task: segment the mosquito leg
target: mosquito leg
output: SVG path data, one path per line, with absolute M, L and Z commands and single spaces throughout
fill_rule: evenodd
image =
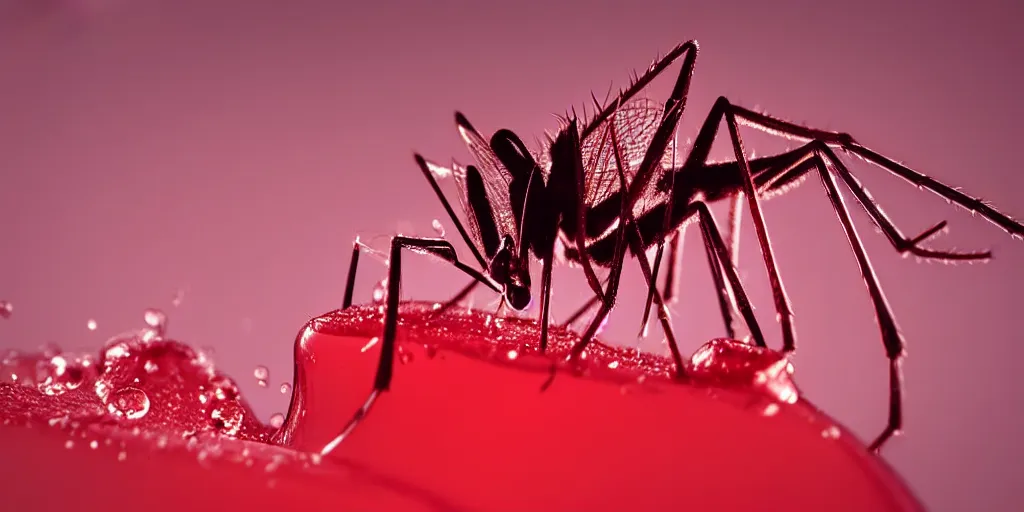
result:
M 780 277 L 763 215 L 758 198 L 751 169 L 744 151 L 735 117 L 730 109 L 725 111 L 725 117 L 734 150 L 736 160 L 740 167 L 744 192 L 748 200 L 748 204 L 772 290 L 775 304 L 783 336 L 783 351 L 788 352 L 795 349 L 795 331 L 793 325 L 793 315 L 791 305 Z
M 898 329 L 895 319 L 853 224 L 846 204 L 836 185 L 835 175 L 839 175 L 875 223 L 885 232 L 899 232 L 877 207 L 871 208 L 870 195 L 853 177 L 847 168 L 826 143 L 819 141 L 814 141 L 793 152 L 799 158 L 790 161 L 787 165 L 766 171 L 767 177 L 790 175 L 806 172 L 813 168 L 817 170 L 834 209 L 842 225 L 853 250 L 874 306 L 889 365 L 890 380 L 888 421 L 886 427 L 870 446 L 873 451 L 878 452 L 886 441 L 902 428 L 902 380 L 900 364 L 906 343 Z M 932 228 L 911 240 L 916 241 L 924 239 L 935 232 L 937 228 Z M 941 227 L 945 222 L 936 225 Z
M 919 245 L 933 236 L 946 226 L 946 221 L 939 222 L 913 237 L 907 237 L 902 232 L 883 211 L 868 191 L 844 165 L 843 167 L 833 169 L 853 193 L 858 203 L 895 249 L 902 254 L 913 254 L 921 257 L 948 261 L 983 260 L 991 257 L 990 251 L 969 252 L 938 251 L 924 248 Z M 797 149 L 772 157 L 763 158 L 756 177 L 759 195 L 766 196 L 784 189 L 815 168 L 817 164 L 807 157 L 813 154 L 812 146 L 808 144 Z M 728 175 L 738 173 L 736 161 L 723 164 L 713 164 L 717 171 Z M 707 172 L 709 168 L 697 169 L 697 173 Z
M 711 223 L 715 233 L 718 234 L 717 223 L 709 210 L 706 215 L 701 212 L 701 232 L 704 239 L 705 250 L 717 297 L 724 323 L 726 336 L 731 339 L 737 339 L 733 324 L 732 311 L 735 301 L 732 290 L 726 282 L 723 271 L 729 267 L 736 268 L 728 257 L 723 260 L 718 251 L 718 246 L 709 242 L 704 223 Z M 707 210 L 706 205 L 702 202 L 695 202 L 694 206 Z M 725 255 L 728 256 L 728 247 L 721 243 L 726 249 Z M 759 341 L 763 343 L 763 338 Z
M 389 259 L 388 286 L 383 334 L 381 342 L 381 353 L 372 390 L 364 404 L 336 437 L 326 444 L 320 455 L 328 454 L 347 438 L 363 418 L 367 415 L 381 393 L 389 389 L 393 375 L 397 333 L 402 265 L 402 249 L 417 249 L 428 252 L 447 261 L 471 277 L 500 292 L 500 287 L 489 278 L 478 271 L 458 261 L 454 247 L 447 241 L 436 239 L 397 236 L 392 239 Z
M 828 146 L 822 142 L 812 142 L 811 145 L 819 163 L 818 170 L 827 194 L 842 225 L 853 250 L 876 311 L 876 317 L 881 331 L 882 339 L 889 362 L 890 381 L 889 394 L 889 408 L 887 426 L 883 431 L 871 444 L 869 448 L 877 453 L 885 442 L 902 428 L 902 380 L 900 364 L 905 348 L 905 342 L 899 330 L 890 307 L 850 217 L 848 209 L 836 184 L 835 177 L 829 169 L 834 169 L 841 174 L 848 174 L 845 167 Z
M 670 349 L 672 359 L 676 365 L 678 378 L 685 378 L 687 372 L 676 339 L 667 307 L 664 302 L 659 291 L 655 287 L 654 303 L 657 307 L 658 317 Z M 632 227 L 627 234 L 630 249 L 635 255 L 639 255 L 636 259 L 648 285 L 652 282 L 650 265 L 644 256 L 643 243 L 640 232 L 636 227 L 632 212 L 627 212 L 627 224 Z
M 616 249 L 611 264 L 607 287 L 600 308 L 581 338 L 570 352 L 570 361 L 576 360 L 594 338 L 598 330 L 612 310 L 616 299 L 626 250 L 625 235 L 627 231 L 627 223 L 620 223 L 619 227 L 616 232 Z M 615 130 L 611 132 L 614 157 L 617 165 L 618 174 L 622 190 L 626 189 L 627 183 L 622 164 L 622 159 Z M 628 205 L 625 194 L 621 194 L 620 217 L 625 218 L 629 214 Z M 649 284 L 656 291 L 656 280 L 652 279 Z
M 724 312 L 735 302 L 742 316 L 755 343 L 758 347 L 766 347 L 765 339 L 754 314 L 752 306 L 745 292 L 735 267 L 730 260 L 728 248 L 724 242 L 718 229 L 717 224 L 710 210 L 705 203 L 699 201 L 692 203 L 699 216 L 701 232 L 708 255 L 709 263 L 712 267 L 712 275 L 715 276 L 720 291 L 719 295 L 720 303 Z M 725 286 L 722 274 L 734 293 L 730 294 L 724 290 Z
M 359 258 L 361 252 L 358 237 L 354 242 L 347 277 L 342 307 L 342 309 L 346 309 L 352 305 L 355 282 Z
M 671 304 L 675 302 L 679 294 L 681 261 L 684 238 L 684 230 L 680 229 L 672 237 L 669 242 L 669 257 L 668 266 L 663 286 L 663 298 L 667 303 Z
M 541 326 L 540 347 L 540 352 L 544 354 L 547 348 L 549 324 L 550 312 L 551 286 L 553 263 L 553 255 L 548 254 L 543 262 L 541 292 L 541 317 L 540 322 Z
M 648 293 L 646 298 L 644 311 L 641 320 L 641 326 L 637 338 L 641 339 L 647 336 L 649 321 L 649 316 L 654 295 L 657 290 L 657 284 L 658 276 L 662 263 L 664 251 L 664 243 L 660 243 L 657 248 L 655 256 L 650 280 L 648 286 Z M 646 254 L 636 255 L 637 258 L 647 258 Z
M 642 161 L 630 183 L 628 191 L 628 206 L 632 209 L 645 191 L 651 179 L 655 178 L 660 168 L 660 163 L 685 108 L 696 58 L 700 48 L 695 41 L 689 41 L 683 45 L 684 50 L 688 50 L 676 82 L 668 99 L 665 103 L 665 110 L 658 128 L 653 136 Z
M 981 216 L 1002 229 L 1015 238 L 1024 240 L 1024 225 L 997 210 L 979 199 L 970 196 L 859 144 L 848 134 L 805 127 L 731 104 L 730 109 L 749 126 L 766 132 L 778 134 L 792 139 L 815 140 L 840 147 L 869 161 L 890 173 L 920 188 L 925 188 L 945 199 Z M 908 252 L 925 258 L 945 260 L 970 260 L 985 259 L 991 255 L 987 252 L 961 253 L 947 251 L 935 251 L 922 248 L 917 245 L 928 237 L 907 238 L 896 230 L 889 230 L 879 225 L 885 234 L 900 252 Z M 877 217 L 886 219 L 888 225 L 892 224 L 870 196 L 857 197 L 866 204 L 873 204 Z
M 743 193 L 738 193 L 731 197 L 728 222 L 729 224 L 729 231 L 727 236 L 730 259 L 734 267 L 739 267 L 739 251 L 741 224 L 743 208 Z

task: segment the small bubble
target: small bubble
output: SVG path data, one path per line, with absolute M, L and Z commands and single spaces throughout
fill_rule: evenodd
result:
M 185 293 L 185 289 L 180 289 L 176 291 L 171 303 L 173 307 L 179 307 L 182 303 Z
M 98 448 L 99 444 L 97 440 L 92 440 L 89 444 L 90 448 L 95 450 L 96 449 Z
M 68 449 L 72 449 L 74 446 L 74 441 L 72 440 L 67 440 L 65 443 L 65 448 Z
M 432 227 L 439 237 L 445 237 L 446 233 L 443 225 L 438 219 L 434 219 L 431 224 Z
M 779 404 L 772 402 L 767 405 L 764 410 L 763 413 L 764 416 L 769 417 L 776 415 L 780 409 Z
M 5 318 L 10 318 L 13 312 L 13 305 L 10 301 L 4 300 L 0 300 L 0 317 Z
M 157 337 L 161 337 L 165 334 L 167 318 L 165 313 L 160 310 L 151 308 L 145 310 L 144 315 L 144 320 L 147 326 L 155 331 Z
M 214 422 L 214 426 L 223 434 L 230 436 L 236 435 L 240 430 L 242 425 L 243 413 L 241 407 L 237 402 L 231 401 L 224 401 L 222 405 L 212 410 L 210 417 Z
M 828 439 L 837 439 L 841 436 L 841 432 L 837 426 L 833 425 L 822 431 L 822 437 Z
M 283 394 L 287 394 L 291 392 L 291 385 L 288 383 L 282 383 L 280 386 L 280 392 Z
M 283 414 L 279 413 L 276 413 L 271 416 L 270 421 L 270 425 L 275 428 L 280 428 L 284 423 L 285 418 Z
M 372 294 L 372 298 L 374 303 L 380 303 L 384 301 L 386 297 L 387 293 L 387 279 L 385 278 L 377 283 L 374 288 Z
M 255 368 L 253 374 L 257 380 L 257 384 L 261 387 L 267 387 L 267 380 L 269 377 L 269 370 L 264 366 L 260 365 Z
M 148 396 L 143 390 L 133 387 L 125 387 L 113 393 L 110 400 L 107 405 L 108 411 L 116 417 L 134 420 L 144 417 L 148 413 L 150 406 L 150 401 Z
M 117 456 L 118 461 L 124 461 L 126 458 L 126 452 L 122 451 L 121 450 L 118 454 L 118 458 Z
M 95 331 L 97 328 L 97 322 L 93 319 L 91 319 L 87 321 L 87 329 L 91 331 Z
M 410 363 L 413 359 L 411 352 L 410 352 L 400 345 L 397 347 L 398 357 L 401 364 L 406 364 Z
M 517 359 L 519 355 L 518 351 L 514 350 L 509 350 L 507 353 L 507 357 L 509 360 L 513 360 Z

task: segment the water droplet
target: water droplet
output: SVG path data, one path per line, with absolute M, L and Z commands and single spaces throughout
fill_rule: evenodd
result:
M 118 454 L 117 460 L 120 461 L 124 461 L 126 458 L 126 452 L 122 451 L 121 450 Z
M 219 407 L 212 409 L 210 417 L 214 423 L 214 427 L 223 434 L 233 436 L 237 434 L 242 427 L 243 411 L 237 403 L 232 401 L 224 401 Z
M 434 219 L 431 224 L 432 227 L 439 237 L 445 237 L 446 233 L 443 225 L 438 219 Z
M 763 413 L 764 416 L 769 417 L 773 416 L 779 412 L 780 408 L 777 403 L 772 402 L 767 405 L 764 410 Z
M 271 416 L 270 421 L 270 425 L 275 428 L 280 428 L 284 423 L 285 418 L 283 414 L 279 413 L 276 413 Z
M 67 440 L 65 443 L 65 447 L 66 449 L 70 449 L 74 447 L 74 441 L 72 440 Z
M 86 377 L 86 369 L 81 366 L 78 360 L 70 361 L 62 355 L 56 355 L 46 360 L 36 362 L 36 382 L 38 382 L 38 389 L 45 394 L 51 396 L 59 396 L 68 391 L 76 389 L 80 386 Z
M 776 401 L 789 404 L 796 403 L 799 396 L 795 385 L 792 381 L 793 366 L 785 356 L 776 352 L 730 340 L 717 339 L 704 344 L 691 358 L 691 365 L 695 375 L 722 385 L 743 387 L 750 386 L 765 392 Z
M 828 439 L 837 439 L 840 437 L 841 433 L 840 429 L 837 426 L 833 425 L 822 431 L 822 437 Z
M 379 342 L 379 337 L 372 337 L 368 342 L 368 343 L 363 346 L 360 351 L 365 352 L 371 348 Z
M 615 369 L 619 367 L 620 363 L 620 362 L 616 360 L 617 361 L 612 361 L 607 364 L 608 369 Z
M 144 311 L 144 320 L 147 326 L 152 329 L 157 337 L 163 337 L 166 330 L 166 326 L 167 318 L 165 313 L 157 309 L 150 308 Z
M 280 387 L 280 391 L 282 394 L 286 394 L 290 393 L 291 389 L 291 385 L 288 383 L 282 383 Z
M 13 312 L 13 305 L 10 301 L 4 300 L 0 300 L 0 317 L 5 318 L 10 318 Z
M 372 293 L 372 298 L 374 303 L 380 303 L 384 301 L 387 295 L 387 288 L 388 282 L 386 278 L 378 282 L 375 286 Z
M 135 420 L 144 417 L 148 412 L 150 408 L 150 401 L 148 396 L 144 390 L 128 386 L 121 389 L 111 394 L 110 400 L 107 404 L 108 411 L 117 418 L 124 418 L 130 420 Z
M 406 364 L 410 363 L 413 359 L 411 352 L 410 352 L 400 345 L 397 347 L 398 357 L 401 364 Z
M 89 444 L 90 448 L 95 450 L 96 449 L 98 448 L 99 444 L 97 440 L 92 440 Z
M 509 350 L 507 353 L 507 357 L 509 360 L 513 360 L 517 359 L 519 355 L 518 351 L 514 350 Z
M 183 300 L 185 293 L 185 289 L 180 289 L 176 291 L 171 303 L 173 307 L 179 307 Z
M 261 387 L 267 387 L 267 380 L 269 377 L 269 371 L 266 367 L 261 365 L 255 368 L 253 374 L 257 380 L 257 384 Z
M 97 328 L 97 322 L 93 319 L 91 319 L 87 321 L 87 329 L 91 331 L 95 331 Z

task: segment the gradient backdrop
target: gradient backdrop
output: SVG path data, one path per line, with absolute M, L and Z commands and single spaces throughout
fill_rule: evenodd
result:
M 366 2 L 356 8 L 333 1 L 0 0 L 0 298 L 14 302 L 14 315 L 0 322 L 0 346 L 27 349 L 52 341 L 68 349 L 95 349 L 109 336 L 141 325 L 145 307 L 163 308 L 170 316 L 170 335 L 213 351 L 218 364 L 235 377 L 264 419 L 288 406 L 277 386 L 289 379 L 293 336 L 308 318 L 339 306 L 352 239 L 357 235 L 381 250 L 394 232 L 430 235 L 435 217 L 455 233 L 411 159 L 413 149 L 446 163 L 452 155 L 468 160 L 451 119 L 458 107 L 485 133 L 507 126 L 531 138 L 556 125 L 550 114 L 584 102 L 687 38 L 703 45 L 679 137 L 692 137 L 717 95 L 815 126 L 847 131 L 871 147 L 1024 217 L 1024 172 L 1020 169 L 1022 14 L 1012 1 L 902 6 L 897 2 L 627 2 L 614 6 L 544 2 Z M 1018 510 L 1024 505 L 1019 469 L 1024 421 L 1020 374 L 1024 350 L 1019 322 L 1024 282 L 1024 246 L 990 225 L 857 161 L 851 167 L 909 235 L 948 217 L 952 230 L 932 245 L 997 251 L 989 264 L 947 266 L 900 258 L 859 209 L 853 214 L 910 346 L 906 365 L 906 435 L 891 442 L 885 455 L 933 511 Z M 798 381 L 812 400 L 869 441 L 885 421 L 886 366 L 871 306 L 844 235 L 816 176 L 764 209 L 797 317 L 800 350 L 796 359 Z M 691 230 L 683 279 L 686 297 L 674 307 L 676 327 L 688 353 L 722 329 L 698 235 Z M 465 282 L 457 272 L 425 258 L 410 257 L 403 296 L 439 300 Z M 774 347 L 779 341 L 771 298 L 749 221 L 745 221 L 741 268 Z M 622 300 L 605 337 L 634 344 L 643 286 L 633 263 L 625 273 Z M 581 299 L 585 284 L 578 270 L 556 271 L 556 317 L 564 318 Z M 357 300 L 366 301 L 385 266 L 366 257 Z M 787 145 L 745 129 L 747 146 L 761 155 Z M 252 369 L 261 363 L 270 369 L 270 388 L 258 387 Z M 666 96 L 672 77 L 651 88 L 656 99 Z M 663 351 L 657 329 L 644 347 Z M 476 305 L 492 305 L 494 294 L 479 293 Z M 715 157 L 729 156 L 727 145 L 717 145 Z

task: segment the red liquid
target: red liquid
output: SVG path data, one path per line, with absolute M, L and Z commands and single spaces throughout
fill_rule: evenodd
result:
M 350 438 L 327 457 L 311 456 L 333 438 L 369 392 L 380 346 L 363 349 L 370 338 L 381 335 L 379 306 L 351 308 L 312 319 L 296 340 L 296 377 L 292 405 L 280 431 L 258 421 L 233 384 L 188 347 L 177 342 L 136 337 L 111 342 L 95 360 L 48 354 L 6 358 L 0 372 L 1 445 L 7 465 L 18 473 L 2 480 L 2 508 L 90 510 L 197 510 L 286 507 L 309 510 L 653 510 L 685 508 L 707 510 L 920 510 L 920 506 L 886 464 L 866 452 L 859 441 L 800 399 L 790 378 L 791 366 L 776 353 L 725 340 L 713 341 L 696 353 L 687 383 L 669 380 L 672 367 L 666 358 L 594 344 L 581 367 L 559 373 L 549 391 L 539 393 L 552 357 L 562 360 L 577 337 L 559 329 L 552 333 L 551 355 L 539 356 L 529 342 L 538 338 L 534 323 L 513 318 L 495 320 L 482 313 L 453 313 L 433 322 L 427 304 L 405 304 L 399 333 L 404 338 L 392 388 Z

